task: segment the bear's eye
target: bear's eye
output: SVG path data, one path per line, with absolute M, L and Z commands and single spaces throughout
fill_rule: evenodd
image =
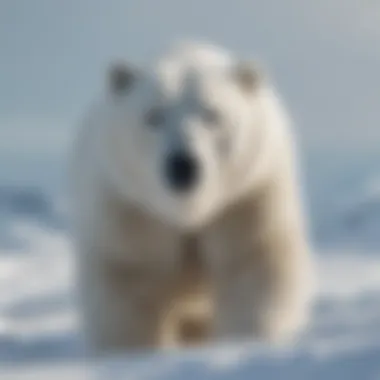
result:
M 158 108 L 157 108 L 149 110 L 146 114 L 145 113 L 144 120 L 145 124 L 152 127 L 157 127 L 161 125 L 165 122 L 165 116 L 163 110 Z
M 208 108 L 204 108 L 202 111 L 202 116 L 203 120 L 208 124 L 206 125 L 213 126 L 218 125 L 220 122 L 220 114 L 214 109 Z

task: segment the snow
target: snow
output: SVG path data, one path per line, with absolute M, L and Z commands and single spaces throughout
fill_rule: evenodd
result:
M 380 236 L 379 232 L 380 220 L 380 181 L 378 175 L 371 175 L 354 185 L 350 185 L 344 194 L 340 194 L 333 207 L 327 211 L 323 224 L 320 236 L 321 239 L 330 246 L 342 247 L 345 242 L 345 246 L 361 250 L 372 251 L 377 252 L 380 245 Z
M 295 346 L 278 348 L 258 346 L 253 342 L 244 342 L 171 352 L 147 352 L 133 357 L 129 355 L 91 362 L 85 358 L 80 334 L 81 330 L 75 300 L 73 253 L 69 237 L 64 229 L 50 229 L 29 219 L 15 218 L 9 232 L 25 243 L 19 247 L 1 249 L 0 254 L 0 379 L 53 379 L 71 380 L 92 378 L 149 379 L 220 379 L 248 379 L 255 375 L 267 379 L 281 377 L 294 380 L 307 378 L 377 379 L 380 375 L 380 257 L 360 252 L 334 251 L 316 255 L 319 274 L 319 288 L 316 305 L 310 327 Z

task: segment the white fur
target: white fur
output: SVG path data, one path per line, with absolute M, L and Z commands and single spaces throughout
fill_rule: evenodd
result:
M 288 116 L 273 86 L 266 78 L 251 95 L 244 93 L 238 85 L 225 77 L 238 60 L 229 53 L 207 44 L 187 43 L 173 47 L 147 67 L 130 92 L 117 98 L 107 90 L 92 107 L 81 129 L 75 150 L 73 184 L 74 231 L 78 253 L 78 279 L 82 296 L 86 328 L 97 346 L 106 348 L 147 346 L 158 344 L 163 308 L 170 300 L 180 260 L 180 231 L 199 231 L 204 260 L 211 269 L 211 281 L 216 306 L 214 336 L 222 338 L 249 334 L 278 341 L 291 336 L 307 322 L 313 279 L 299 191 L 295 146 Z M 167 189 L 162 178 L 161 165 L 168 152 L 183 146 L 194 152 L 202 164 L 204 174 L 197 188 L 189 196 L 176 196 Z M 184 111 L 194 99 L 198 102 L 200 95 L 223 113 L 224 128 L 207 129 L 201 119 Z M 145 110 L 169 100 L 175 100 L 180 105 L 170 115 L 171 121 L 161 130 L 150 131 L 141 121 Z M 126 267 L 125 282 L 131 270 L 142 271 L 135 281 L 127 284 L 111 277 L 108 265 Z M 144 317 L 135 304 L 141 292 L 154 310 Z M 227 142 L 229 149 L 225 156 L 215 151 L 218 140 Z M 232 274 L 235 263 L 238 267 L 237 274 Z M 250 225 L 251 218 L 261 222 Z M 157 293 L 159 287 L 167 290 Z

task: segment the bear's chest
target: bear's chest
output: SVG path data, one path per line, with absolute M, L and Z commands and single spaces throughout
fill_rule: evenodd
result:
M 181 284 L 181 289 L 193 292 L 197 290 L 197 288 L 203 288 L 208 277 L 208 268 L 205 256 L 201 246 L 199 237 L 197 234 L 181 236 L 180 243 L 180 249 L 178 257 L 178 262 L 179 276 Z

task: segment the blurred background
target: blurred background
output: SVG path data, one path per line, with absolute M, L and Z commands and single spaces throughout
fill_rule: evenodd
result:
M 99 91 L 104 79 L 104 70 L 111 58 L 126 57 L 137 63 L 148 59 L 173 39 L 184 38 L 198 39 L 218 43 L 240 54 L 256 56 L 267 65 L 292 113 L 300 145 L 305 190 L 307 197 L 313 243 L 316 251 L 321 278 L 319 293 L 321 307 L 317 311 L 305 345 L 328 338 L 327 347 L 336 345 L 369 347 L 380 342 L 380 2 L 376 0 L 218 0 L 0 0 L 0 365 L 16 366 L 32 360 L 45 361 L 77 357 L 81 351 L 76 309 L 73 300 L 72 284 L 73 268 L 67 220 L 67 198 L 66 165 L 71 142 L 83 110 Z

